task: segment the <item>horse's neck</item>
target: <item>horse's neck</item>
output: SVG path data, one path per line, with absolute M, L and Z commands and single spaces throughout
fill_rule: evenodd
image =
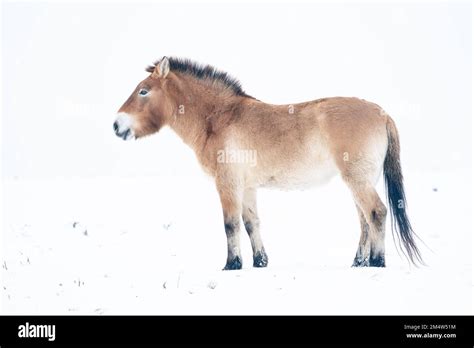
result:
M 188 96 L 187 102 L 177 106 L 177 110 L 169 125 L 182 140 L 198 153 L 203 150 L 206 143 L 213 130 L 212 128 L 213 118 L 223 118 L 228 117 L 229 110 L 233 109 L 233 106 L 239 102 L 241 98 L 233 96 L 223 95 L 208 93 L 201 89 L 182 94 Z

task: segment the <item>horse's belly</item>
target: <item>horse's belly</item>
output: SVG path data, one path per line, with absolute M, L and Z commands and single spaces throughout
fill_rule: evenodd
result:
M 309 160 L 281 170 L 273 175 L 266 176 L 261 186 L 271 188 L 275 188 L 287 190 L 302 189 L 300 190 L 323 185 L 330 181 L 338 172 L 337 168 L 334 162 L 329 159 L 322 161 L 316 159 L 313 161 Z

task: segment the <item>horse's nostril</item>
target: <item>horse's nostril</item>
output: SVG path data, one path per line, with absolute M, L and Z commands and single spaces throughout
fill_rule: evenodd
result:
M 119 127 L 117 122 L 115 121 L 113 125 L 114 130 L 116 133 Z

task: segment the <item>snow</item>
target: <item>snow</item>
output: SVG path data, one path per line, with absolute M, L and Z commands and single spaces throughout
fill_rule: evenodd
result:
M 218 198 L 212 183 L 203 176 L 190 181 L 183 177 L 49 180 L 13 180 L 4 182 L 5 236 L 8 245 L 3 262 L 3 314 L 15 314 L 472 314 L 472 284 L 470 204 L 451 204 L 467 194 L 465 188 L 471 186 L 468 172 L 424 173 L 407 173 L 408 201 L 413 225 L 430 250 L 420 244 L 427 266 L 414 269 L 396 251 L 391 235 L 387 234 L 387 268 L 350 268 L 360 234 L 357 218 L 349 192 L 339 179 L 324 187 L 302 192 L 261 191 L 259 202 L 264 242 L 271 260 L 267 269 L 252 269 L 250 242 L 246 236 L 241 239 L 245 267 L 240 271 L 222 271 L 226 256 L 226 244 Z
M 470 3 L 337 3 L 319 2 L 266 4 L 254 1 L 241 4 L 167 2 L 138 4 L 134 3 L 2 3 L 2 83 L 1 152 L 2 156 L 0 314 L 353 314 L 473 314 L 472 230 L 472 11 Z M 251 246 L 243 230 L 241 239 L 244 267 L 241 271 L 222 271 L 226 258 L 226 242 L 220 204 L 213 182 L 203 174 L 193 154 L 169 129 L 141 141 L 125 142 L 114 135 L 112 125 L 118 109 L 145 74 L 143 67 L 164 55 L 187 57 L 216 66 L 239 79 L 247 93 L 272 104 L 294 103 L 330 96 L 357 96 L 377 103 L 393 117 L 399 129 L 409 215 L 415 230 L 427 245 L 419 244 L 427 265 L 416 269 L 397 253 L 389 229 L 386 236 L 387 268 L 351 268 L 359 237 L 359 221 L 349 192 L 339 178 L 312 190 L 287 192 L 260 190 L 258 199 L 263 241 L 270 260 L 266 269 L 252 269 Z M 244 20 L 229 25 L 229 16 Z M 385 198 L 381 181 L 377 191 Z

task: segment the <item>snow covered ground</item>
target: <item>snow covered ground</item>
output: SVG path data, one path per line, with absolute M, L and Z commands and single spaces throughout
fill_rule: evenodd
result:
M 391 235 L 387 235 L 387 268 L 350 268 L 360 234 L 357 217 L 348 191 L 338 179 L 323 187 L 303 192 L 262 191 L 259 199 L 264 241 L 271 261 L 267 269 L 251 268 L 250 244 L 247 237 L 242 238 L 244 269 L 240 271 L 221 271 L 226 257 L 226 245 L 218 197 L 211 181 L 199 176 L 193 181 L 181 176 L 112 179 L 30 180 L 12 180 L 3 182 L 4 202 L 3 240 L 6 246 L 2 266 L 2 313 L 7 314 L 472 314 L 472 238 L 470 186 L 470 172 L 423 173 L 406 173 L 409 210 L 415 229 L 431 250 L 421 247 L 428 267 L 412 268 L 396 252 Z

